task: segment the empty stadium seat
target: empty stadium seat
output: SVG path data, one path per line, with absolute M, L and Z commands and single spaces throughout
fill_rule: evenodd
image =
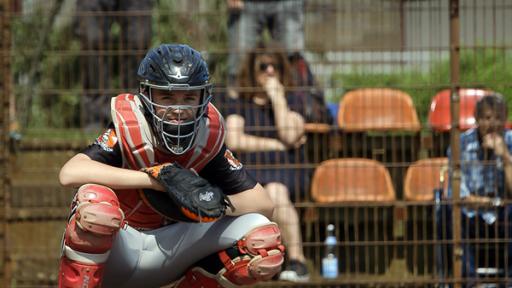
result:
M 446 180 L 442 185 L 440 175 L 442 169 L 448 166 L 448 158 L 442 157 L 438 158 L 432 158 L 419 160 L 412 164 L 407 170 L 404 183 L 404 196 L 405 200 L 414 201 L 434 201 L 434 195 L 433 191 L 441 185 L 445 186 L 447 182 Z M 443 174 L 444 179 L 448 180 L 444 174 L 448 174 L 446 169 Z
M 404 246 L 407 266 L 412 273 L 418 274 L 431 274 L 435 272 L 436 257 L 439 257 L 442 245 L 417 244 L 418 241 L 422 240 L 434 242 L 437 231 L 442 231 L 441 228 L 436 226 L 441 222 L 434 220 L 442 216 L 440 212 L 438 213 L 440 207 L 439 202 L 434 202 L 434 190 L 440 188 L 446 188 L 448 181 L 448 170 L 446 169 L 448 165 L 448 158 L 441 157 L 424 159 L 414 162 L 407 170 L 404 182 L 404 199 L 408 201 L 414 201 L 407 205 L 407 211 L 403 220 L 406 228 L 404 235 L 407 242 L 412 243 Z M 445 214 L 443 220 L 448 216 Z
M 451 91 L 450 89 L 446 89 L 437 93 L 433 98 L 431 102 L 428 118 L 428 123 L 433 130 L 439 132 L 446 132 L 450 130 L 451 126 L 450 99 Z M 475 105 L 478 100 L 484 96 L 494 93 L 493 91 L 481 89 L 468 89 L 464 88 L 459 90 L 460 104 L 459 120 L 460 130 L 466 130 L 475 127 L 476 123 L 474 116 Z
M 394 188 L 388 171 L 384 165 L 374 160 L 358 158 L 340 158 L 323 161 L 316 169 L 312 181 L 312 198 L 319 203 L 332 203 L 336 205 L 320 205 L 316 208 L 319 212 L 319 219 L 311 224 L 313 230 L 318 231 L 328 223 L 334 223 L 337 228 L 339 239 L 346 244 L 338 247 L 340 262 L 340 273 L 350 275 L 362 273 L 367 274 L 383 274 L 388 268 L 392 260 L 393 248 L 389 243 L 393 237 L 393 207 L 391 202 L 396 199 Z M 368 243 L 360 246 L 361 242 Z M 315 243 L 320 239 L 314 239 Z
M 386 201 L 391 201 L 395 200 L 395 193 L 388 169 L 376 160 L 352 158 L 346 159 L 333 159 L 322 162 L 316 170 L 313 177 L 311 193 L 314 200 L 321 203 L 346 202 L 363 202 Z
M 341 130 L 341 141 L 339 158 L 369 158 L 389 165 L 389 169 L 395 190 L 398 194 L 398 198 L 402 198 L 402 187 L 406 164 L 417 160 L 420 149 L 420 133 L 421 125 L 418 118 L 416 109 L 409 94 L 396 89 L 384 88 L 364 88 L 351 91 L 345 94 L 340 103 L 338 118 L 338 125 Z
M 410 95 L 400 90 L 385 88 L 365 88 L 351 91 L 345 94 L 340 103 L 338 115 L 338 126 L 345 131 L 353 132 L 370 131 L 391 131 L 395 130 L 402 131 L 419 131 L 421 127 L 417 114 Z

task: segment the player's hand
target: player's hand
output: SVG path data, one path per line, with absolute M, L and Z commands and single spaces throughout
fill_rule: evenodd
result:
M 148 205 L 164 216 L 171 219 L 179 221 L 196 222 L 211 222 L 217 220 L 225 214 L 226 208 L 229 204 L 227 198 L 219 188 L 211 184 L 206 180 L 189 169 L 185 169 L 176 164 L 168 164 L 170 163 L 142 169 L 142 171 L 147 173 L 158 181 L 165 189 L 165 193 L 160 193 L 150 190 L 143 190 L 143 196 Z

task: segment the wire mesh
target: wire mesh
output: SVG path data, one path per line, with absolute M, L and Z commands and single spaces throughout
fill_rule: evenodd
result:
M 464 102 L 464 93 L 483 95 L 492 91 L 504 94 L 507 107 L 512 108 L 511 93 L 512 4 L 506 0 L 432 0 L 420 1 L 398 0 L 311 0 L 303 2 L 304 45 L 291 47 L 284 54 L 295 83 L 284 88 L 286 92 L 301 100 L 288 107 L 302 116 L 306 123 L 302 128 L 289 117 L 282 126 L 289 131 L 304 129 L 305 142 L 279 153 L 271 149 L 252 153 L 232 150 L 254 178 L 265 184 L 276 182 L 283 183 L 290 197 L 275 202 L 278 209 L 294 209 L 299 224 L 291 217 L 280 225 L 299 227 L 299 238 L 285 244 L 294 251 L 303 251 L 310 276 L 308 283 L 268 282 L 260 286 L 337 287 L 441 287 L 448 285 L 510 284 L 508 198 L 503 194 L 501 207 L 477 206 L 473 209 L 503 216 L 491 224 L 462 217 L 459 238 L 454 237 L 453 207 L 461 207 L 464 214 L 466 203 L 449 198 L 447 185 L 462 167 L 436 163 L 426 164 L 412 188 L 408 188 L 407 173 L 421 160 L 446 157 L 451 142 L 450 131 L 475 128 L 474 102 Z M 228 1 L 192 0 L 138 1 L 137 7 L 126 8 L 128 1 L 110 1 L 117 4 L 103 11 L 89 10 L 88 1 L 61 0 L 43 1 L 4 0 L 0 2 L 1 45 L 0 61 L 2 106 L 2 149 L 9 149 L 9 162 L 0 157 L 5 177 L 4 192 L 7 233 L 2 265 L 8 287 L 56 286 L 61 238 L 74 190 L 59 185 L 58 174 L 64 162 L 95 140 L 109 121 L 111 97 L 123 92 L 138 93 L 137 66 L 148 48 L 164 42 L 184 42 L 201 51 L 208 64 L 215 87 L 214 104 L 227 116 L 232 112 L 259 111 L 266 121 L 256 117 L 243 131 L 248 134 L 277 139 L 281 137 L 272 108 L 266 101 L 260 110 L 253 102 L 229 99 L 230 89 L 238 90 L 241 95 L 263 93 L 258 85 L 239 86 L 231 76 L 230 55 L 238 55 L 242 63 L 246 51 L 229 46 L 231 26 L 244 13 L 228 11 Z M 336 195 L 336 201 L 320 201 L 312 193 L 315 172 L 326 161 L 336 159 L 368 159 L 376 161 L 389 173 L 394 198 L 383 200 L 377 197 L 384 187 L 368 192 L 366 186 L 355 182 L 359 177 L 362 183 L 375 181 L 375 175 L 367 172 L 363 175 L 334 173 L 320 191 L 325 193 L 329 184 Z M 335 280 L 322 278 L 322 260 L 325 255 L 326 225 L 335 224 L 339 275 Z M 461 125 L 455 127 L 450 117 L 450 88 L 459 88 Z M 450 30 L 454 8 L 458 10 L 459 42 L 455 47 Z M 458 81 L 453 82 L 451 62 L 455 50 L 458 58 Z M 405 105 L 392 101 L 389 90 L 405 96 Z M 261 36 L 264 41 L 272 40 L 274 31 L 267 26 Z M 461 261 L 462 277 L 456 277 L 454 260 Z M 415 129 L 401 122 L 411 114 Z M 256 55 L 283 52 L 258 50 Z M 389 126 L 393 119 L 399 119 L 398 126 Z M 268 186 L 279 193 L 281 186 Z M 348 99 L 355 94 L 355 100 L 348 104 Z M 345 194 L 353 197 L 349 200 L 342 199 Z M 499 183 L 490 187 L 497 191 Z M 467 255 L 474 255 L 471 263 Z

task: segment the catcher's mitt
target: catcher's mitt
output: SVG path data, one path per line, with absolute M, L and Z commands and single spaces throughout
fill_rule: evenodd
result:
M 181 167 L 176 164 L 164 164 L 156 166 L 141 169 L 153 177 L 165 187 L 166 193 L 158 191 L 146 189 L 142 190 L 142 196 L 146 203 L 163 216 L 172 220 L 188 222 L 211 222 L 217 220 L 225 214 L 226 207 L 229 203 L 227 198 L 219 188 L 213 185 L 192 171 Z

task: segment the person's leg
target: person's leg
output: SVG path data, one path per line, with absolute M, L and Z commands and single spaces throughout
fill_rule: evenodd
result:
M 84 54 L 82 58 L 83 76 L 83 89 L 84 91 L 81 103 L 81 124 L 87 129 L 96 129 L 103 128 L 108 122 L 110 118 L 110 97 L 104 94 L 104 90 L 109 88 L 110 78 L 108 61 L 108 57 L 102 55 L 102 51 L 107 50 L 108 43 L 110 38 L 111 16 L 102 15 L 98 12 L 113 10 L 114 0 L 94 0 L 90 1 L 77 1 L 77 11 L 79 14 L 79 34 L 81 42 L 81 48 Z
M 474 244 L 467 243 L 463 243 L 462 246 L 463 251 L 462 260 L 462 276 L 465 281 L 466 285 L 463 285 L 463 287 L 473 287 L 474 283 L 471 279 L 476 279 L 477 276 L 475 262 L 475 253 L 476 248 Z M 475 217 L 469 218 L 463 214 L 461 217 L 462 241 L 468 241 L 474 240 L 477 235 L 476 224 Z
M 230 11 L 228 18 L 228 74 L 227 85 L 231 87 L 235 85 L 235 81 L 239 68 L 240 63 L 239 54 L 239 39 L 241 16 L 241 11 Z
M 106 265 L 104 287 L 157 287 L 165 285 L 177 280 L 184 275 L 189 267 L 209 255 L 217 255 L 219 251 L 237 246 L 241 239 L 245 239 L 245 235 L 251 231 L 256 230 L 274 225 L 278 231 L 277 227 L 262 215 L 253 213 L 235 217 L 224 217 L 215 222 L 207 223 L 187 223 L 181 222 L 154 230 L 139 232 L 130 227 L 118 234 Z M 280 235 L 274 236 L 280 239 Z
M 138 88 L 137 77 L 137 72 L 139 64 L 147 51 L 151 43 L 152 31 L 151 15 L 153 4 L 152 0 L 147 1 L 133 0 L 122 0 L 119 4 L 119 10 L 127 12 L 127 16 L 122 16 L 118 17 L 121 28 L 121 45 L 120 50 L 123 52 L 120 58 L 119 69 L 122 89 L 129 89 L 133 90 Z
M 309 274 L 303 250 L 302 240 L 299 217 L 297 211 L 290 199 L 289 190 L 283 183 L 272 182 L 265 185 L 265 189 L 268 191 L 271 198 L 274 203 L 275 207 L 272 219 L 274 221 L 278 224 L 282 232 L 284 243 L 286 243 L 288 258 L 288 262 L 284 270 L 279 274 L 279 279 L 282 280 L 297 282 L 304 282 L 309 280 Z
M 250 1 L 245 1 L 243 10 L 235 12 L 230 12 L 228 23 L 228 42 L 229 46 L 228 65 L 228 86 L 232 88 L 235 84 L 235 81 L 244 57 L 248 50 L 253 49 L 260 38 L 265 25 L 264 16 L 258 8 L 258 3 L 253 3 Z
M 59 270 L 58 286 L 67 288 L 74 287 L 100 287 L 103 279 L 103 274 L 108 257 L 116 235 L 120 228 L 124 226 L 124 215 L 120 208 L 120 205 L 116 194 L 109 188 L 104 186 L 93 184 L 88 184 L 80 187 L 75 196 L 71 209 L 71 214 L 64 235 L 62 246 L 62 253 Z
M 232 246 L 215 253 L 207 256 L 198 261 L 186 272 L 184 276 L 174 283 L 174 288 L 202 288 L 235 287 L 253 285 L 259 282 L 269 280 L 279 272 L 284 261 L 284 247 L 281 241 L 281 234 L 277 225 L 272 222 L 258 224 L 255 228 L 250 229 Z M 253 216 L 250 216 L 242 221 L 247 225 L 255 224 Z M 252 214 L 256 216 L 259 214 Z
M 290 199 L 288 188 L 284 184 L 273 182 L 265 185 L 265 188 L 269 194 L 270 197 L 274 203 L 275 207 L 272 220 L 278 224 L 281 230 L 283 238 L 287 248 L 287 254 L 289 259 L 294 259 L 301 262 L 305 262 L 305 257 L 303 252 L 302 239 L 300 229 L 300 223 L 298 214 Z
M 504 210 L 503 223 L 504 227 L 503 228 L 504 237 L 507 241 L 505 255 L 505 263 L 506 263 L 505 267 L 506 271 L 505 276 L 512 279 L 512 222 L 512 206 L 507 206 L 502 210 Z M 512 285 L 512 280 L 506 283 L 508 285 Z
M 274 24 L 271 30 L 272 38 L 281 42 L 288 51 L 294 51 L 303 52 L 305 44 L 304 35 L 304 0 L 288 0 L 286 1 L 273 1 L 273 11 L 275 11 Z

